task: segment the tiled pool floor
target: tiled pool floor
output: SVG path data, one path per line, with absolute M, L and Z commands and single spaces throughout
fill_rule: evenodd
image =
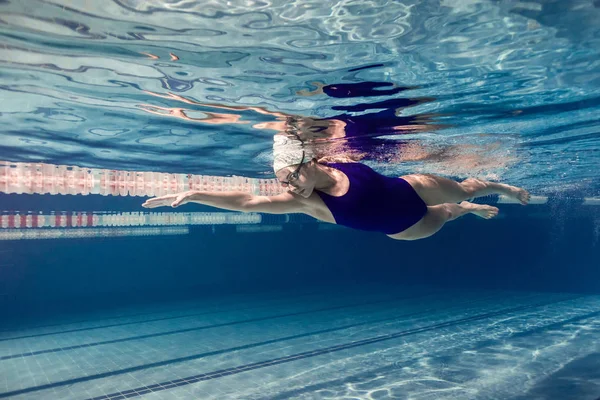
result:
M 365 398 L 464 399 L 555 398 L 596 399 L 600 396 L 600 373 L 590 373 L 584 382 L 568 371 L 570 367 L 600 372 L 600 297 L 564 293 L 490 292 L 447 291 L 434 288 L 365 285 L 335 289 L 243 295 L 124 309 L 90 315 L 74 315 L 3 328 L 0 332 L 0 398 L 25 399 L 285 399 Z M 577 384 L 557 387 L 552 377 L 563 382 L 576 380 Z M 559 390 L 570 390 L 571 396 L 558 396 Z

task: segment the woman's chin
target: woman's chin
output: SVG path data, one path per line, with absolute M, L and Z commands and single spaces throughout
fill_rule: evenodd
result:
M 311 196 L 312 192 L 312 190 L 308 190 L 304 189 L 299 193 L 301 197 L 308 198 Z
M 295 191 L 297 190 L 288 190 L 289 192 L 302 197 L 307 198 L 312 194 L 312 190 L 302 189 L 302 190 Z

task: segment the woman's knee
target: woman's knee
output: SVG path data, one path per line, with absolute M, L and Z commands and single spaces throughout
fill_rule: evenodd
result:
M 444 205 L 439 205 L 437 206 L 429 206 L 426 215 L 414 227 L 417 229 L 412 230 L 410 237 L 414 237 L 416 239 L 426 238 L 434 234 L 441 229 L 450 216 L 449 211 Z M 408 240 L 414 240 L 413 238 Z
M 468 178 L 460 183 L 461 188 L 465 191 L 465 195 L 469 198 L 477 192 L 488 187 L 487 182 L 480 180 L 476 178 Z
M 430 214 L 430 218 L 435 225 L 443 225 L 447 221 L 453 219 L 453 211 L 451 206 L 448 202 L 434 206 L 430 206 L 428 213 Z

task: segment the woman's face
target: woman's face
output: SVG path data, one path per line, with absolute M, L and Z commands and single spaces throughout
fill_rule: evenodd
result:
M 300 164 L 283 168 L 276 173 L 277 178 L 282 184 L 285 187 L 290 191 L 303 197 L 308 198 L 313 192 L 315 185 L 315 178 L 313 168 L 313 162 L 311 161 Z

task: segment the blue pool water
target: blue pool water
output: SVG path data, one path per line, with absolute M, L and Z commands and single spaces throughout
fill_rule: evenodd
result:
M 0 0 L 0 223 L 0 398 L 29 399 L 570 399 L 600 399 L 600 119 L 600 2 L 589 0 L 334 1 L 58 0 Z M 456 179 L 474 177 L 522 186 L 538 197 L 527 208 L 492 197 L 474 201 L 499 204 L 501 214 L 491 222 L 465 216 L 425 241 L 405 242 L 325 224 L 299 215 L 226 215 L 210 207 L 190 205 L 147 218 L 141 204 L 147 196 L 116 189 L 110 196 L 67 183 L 61 190 L 31 183 L 35 164 L 59 165 L 65 175 L 82 172 L 85 180 L 102 170 L 180 174 L 273 179 L 273 135 L 300 131 L 324 154 L 349 154 L 384 174 L 433 173 Z M 10 188 L 5 172 L 20 169 Z

